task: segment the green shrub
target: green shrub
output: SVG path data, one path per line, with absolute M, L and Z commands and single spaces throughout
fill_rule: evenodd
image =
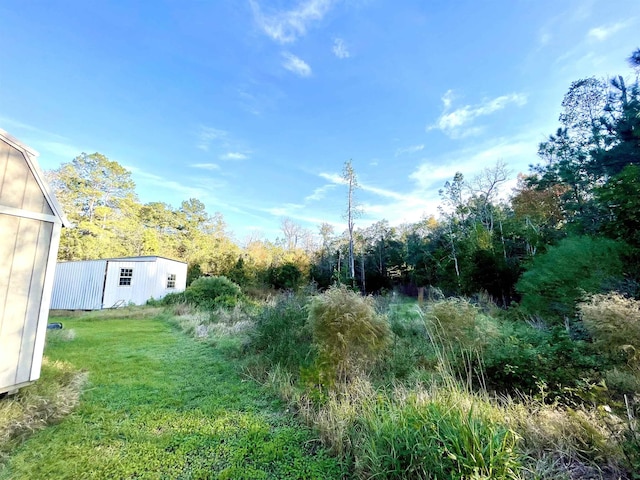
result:
M 314 298 L 309 306 L 309 318 L 313 333 L 313 338 L 319 352 L 319 359 L 322 370 L 326 373 L 328 381 L 335 380 L 344 381 L 350 376 L 371 367 L 380 356 L 389 342 L 391 334 L 386 318 L 376 313 L 373 298 L 365 297 L 342 286 L 334 286 L 321 295 Z
M 308 366 L 312 359 L 312 345 L 311 330 L 308 325 L 308 315 L 304 298 L 290 295 L 282 295 L 276 298 L 275 304 L 266 306 L 255 318 L 255 327 L 251 336 L 250 348 L 260 353 L 273 365 L 280 365 L 286 367 L 293 372 L 297 372 L 300 367 Z
M 299 267 L 292 263 L 286 263 L 282 265 L 273 266 L 268 269 L 268 280 L 270 285 L 274 288 L 280 290 L 296 290 L 300 285 L 303 278 L 303 274 Z
M 198 308 L 207 309 L 213 309 L 220 306 L 225 307 L 232 307 L 236 305 L 242 296 L 240 287 L 223 276 L 216 276 L 212 277 L 201 277 L 196 280 L 185 290 L 184 295 L 185 300 Z
M 166 295 L 162 298 L 158 300 L 148 301 L 147 304 L 153 306 L 159 305 L 166 306 L 171 306 L 180 304 L 186 302 L 185 292 L 174 292 Z
M 500 335 L 490 340 L 483 352 L 482 358 L 484 374 L 488 383 L 497 390 L 508 392 L 516 391 L 534 393 L 543 385 L 555 393 L 563 393 L 563 387 L 578 386 L 582 379 L 594 377 L 596 371 L 602 367 L 602 361 L 587 342 L 570 338 L 565 328 L 557 326 L 547 329 L 535 328 L 523 322 L 512 322 L 506 321 L 500 325 Z
M 626 248 L 624 243 L 602 238 L 580 237 L 571 237 L 563 240 L 556 246 L 550 247 L 546 253 L 536 256 L 531 264 L 516 285 L 516 289 L 522 296 L 521 306 L 526 313 L 541 315 L 550 320 L 561 321 L 566 317 L 574 317 L 576 304 L 585 293 L 598 293 L 602 291 L 603 286 L 614 278 L 621 277 L 623 272 L 622 256 Z

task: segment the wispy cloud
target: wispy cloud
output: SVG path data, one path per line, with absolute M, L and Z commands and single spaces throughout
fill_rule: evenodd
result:
M 207 189 L 194 186 L 192 183 L 187 184 L 183 184 L 177 181 L 168 179 L 162 176 L 152 173 L 150 173 L 135 166 L 125 165 L 126 169 L 132 172 L 137 181 L 135 183 L 145 183 L 149 185 L 160 187 L 164 190 L 168 190 L 173 191 L 187 198 L 194 198 L 203 199 L 209 197 L 210 193 Z
M 318 201 L 324 199 L 327 193 L 335 188 L 337 184 L 333 183 L 331 184 L 327 184 L 321 187 L 315 189 L 311 195 L 305 197 L 305 202 Z
M 421 144 L 419 145 L 415 145 L 396 149 L 395 156 L 397 157 L 401 155 L 407 154 L 411 154 L 419 152 L 423 150 L 425 145 Z
M 295 41 L 300 37 L 305 35 L 310 24 L 322 20 L 335 2 L 335 0 L 309 0 L 299 3 L 295 8 L 288 10 L 274 11 L 268 14 L 264 12 L 260 4 L 255 0 L 250 0 L 255 21 L 265 34 L 275 41 L 284 44 L 291 43 Z
M 225 161 L 234 160 L 244 160 L 248 158 L 249 158 L 247 154 L 239 152 L 228 152 L 218 157 L 222 160 L 227 160 Z
M 526 95 L 519 93 L 514 93 L 497 97 L 493 99 L 489 99 L 475 105 L 468 105 L 452 110 L 450 109 L 456 96 L 451 89 L 443 95 L 442 99 L 444 110 L 436 123 L 427 127 L 427 131 L 435 129 L 440 130 L 452 138 L 461 138 L 480 133 L 481 127 L 474 127 L 470 126 L 476 118 L 489 115 L 505 108 L 511 104 L 518 106 L 526 105 L 527 99 Z
M 320 177 L 325 179 L 337 185 L 342 185 L 346 184 L 346 182 L 342 176 L 338 174 L 332 173 L 328 173 L 324 172 L 319 174 Z
M 339 38 L 335 38 L 332 48 L 333 53 L 336 57 L 341 59 L 345 59 L 350 57 L 350 53 L 343 39 Z
M 440 158 L 426 160 L 409 176 L 421 190 L 432 190 L 446 181 L 452 179 L 456 172 L 462 172 L 466 178 L 471 178 L 488 166 L 495 165 L 498 160 L 503 161 L 519 170 L 525 170 L 527 166 L 535 157 L 539 140 L 536 135 L 531 134 L 526 136 L 502 139 L 494 139 L 486 143 L 452 153 Z
M 358 186 L 361 190 L 372 193 L 381 197 L 398 199 L 403 198 L 403 195 L 396 192 L 385 189 L 380 188 L 359 182 L 358 181 Z M 319 174 L 319 176 L 331 182 L 335 185 L 345 185 L 347 182 L 341 175 L 333 173 L 328 173 L 324 172 Z
M 189 165 L 193 168 L 195 168 L 207 170 L 219 170 L 220 166 L 214 163 L 198 163 Z
M 286 203 L 282 205 L 283 206 L 266 208 L 263 210 L 275 216 L 284 216 L 282 217 L 292 216 L 292 213 L 303 209 L 305 205 L 290 203 Z
M 309 77 L 312 72 L 311 68 L 305 61 L 298 57 L 288 52 L 284 52 L 283 55 L 284 59 L 283 66 L 284 68 L 301 77 Z
M 603 25 L 590 29 L 587 35 L 589 39 L 597 41 L 603 41 L 610 37 L 619 31 L 629 26 L 633 19 L 631 19 L 623 22 L 619 22 L 611 24 Z
M 199 131 L 197 135 L 197 148 L 204 151 L 208 151 L 210 146 L 212 142 L 216 141 L 225 140 L 228 138 L 228 132 L 223 130 L 205 126 L 200 126 Z

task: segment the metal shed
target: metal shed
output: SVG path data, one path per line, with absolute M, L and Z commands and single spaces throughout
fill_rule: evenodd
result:
M 187 263 L 156 256 L 132 257 L 68 262 L 61 262 L 57 265 L 51 305 L 51 309 L 76 310 L 94 310 L 117 307 L 131 304 L 142 305 L 152 298 L 159 299 L 169 293 L 182 291 L 186 288 Z
M 0 314 L 0 393 L 13 391 L 38 379 L 40 375 L 52 287 L 61 227 L 68 226 L 68 221 L 44 178 L 36 160 L 38 153 L 0 129 Z

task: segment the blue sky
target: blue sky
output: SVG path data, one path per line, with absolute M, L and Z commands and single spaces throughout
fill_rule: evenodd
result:
M 364 212 L 356 227 L 385 218 L 392 224 L 416 221 L 426 215 L 437 214 L 438 189 L 459 170 L 469 179 L 499 160 L 506 162 L 513 179 L 536 161 L 537 144 L 556 129 L 561 99 L 572 81 L 587 76 L 632 75 L 625 59 L 640 45 L 640 2 L 636 0 L 407 0 L 400 2 L 376 0 L 321 0 L 281 1 L 251 0 L 171 1 L 1 0 L 0 5 L 0 127 L 39 151 L 43 169 L 53 169 L 84 151 L 102 153 L 132 170 L 141 202 L 164 201 L 176 206 L 192 196 L 202 200 L 210 212 L 220 211 L 239 242 L 251 234 L 276 238 L 283 216 L 314 230 L 323 220 L 343 229 L 347 188 L 338 179 L 345 161 L 351 159 L 361 185 L 357 196 Z

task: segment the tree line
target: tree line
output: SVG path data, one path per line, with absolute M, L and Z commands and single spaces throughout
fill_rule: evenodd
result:
M 583 289 L 616 289 L 638 294 L 638 251 L 640 240 L 640 48 L 628 59 L 636 78 L 628 82 L 622 75 L 607 81 L 593 77 L 574 81 L 563 99 L 558 129 L 538 146 L 539 162 L 518 177 L 518 185 L 508 200 L 500 200 L 498 193 L 510 173 L 501 161 L 470 180 L 458 173 L 440 189 L 440 214 L 412 224 L 392 226 L 385 219 L 365 228 L 357 228 L 357 175 L 348 161 L 342 175 L 347 187 L 345 218 L 349 229 L 338 233 L 328 222 L 319 226 L 316 234 L 285 217 L 281 223 L 282 236 L 274 241 L 251 237 L 239 246 L 228 230 L 221 213 L 209 214 L 201 200 L 187 199 L 177 208 L 162 202 L 140 203 L 130 171 L 100 154 L 82 154 L 48 174 L 59 199 L 75 228 L 63 230 L 59 259 L 70 260 L 138 255 L 161 255 L 189 262 L 190 279 L 202 274 L 223 275 L 245 287 L 295 288 L 311 280 L 321 289 L 340 282 L 370 294 L 398 288 L 413 295 L 426 286 L 436 286 L 446 293 L 468 295 L 484 291 L 504 306 L 537 296 L 552 305 L 568 301 L 549 297 L 557 286 L 544 281 L 558 281 L 556 270 L 572 271 L 571 294 Z

